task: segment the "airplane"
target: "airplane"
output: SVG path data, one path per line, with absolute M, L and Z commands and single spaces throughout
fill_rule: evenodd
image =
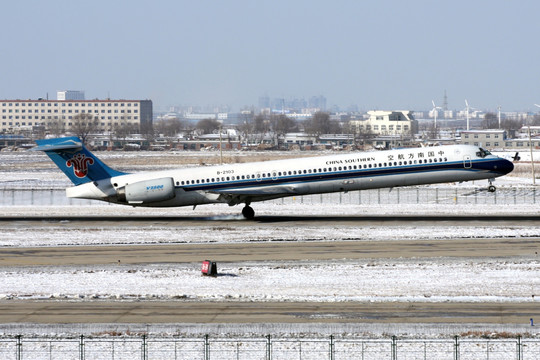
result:
M 246 219 L 253 219 L 256 215 L 250 203 L 291 196 L 406 186 L 487 179 L 489 183 L 488 191 L 492 192 L 496 190 L 492 183 L 493 179 L 510 173 L 515 168 L 511 161 L 491 154 L 488 150 L 472 145 L 449 145 L 364 152 L 341 153 L 336 155 L 246 163 L 216 165 L 137 173 L 125 173 L 110 168 L 87 149 L 77 136 L 51 139 L 36 140 L 37 146 L 31 150 L 44 151 L 75 185 L 66 189 L 66 197 L 99 200 L 138 207 L 175 207 L 217 203 L 225 203 L 232 206 L 244 203 L 242 214 Z

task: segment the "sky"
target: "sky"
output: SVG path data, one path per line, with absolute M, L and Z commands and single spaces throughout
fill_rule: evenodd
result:
M 540 103 L 540 2 L 533 0 L 455 0 L 451 1 L 409 0 L 348 1 L 344 0 L 268 0 L 188 1 L 181 0 L 49 1 L 26 0 L 2 2 L 0 28 L 0 99 L 35 99 L 41 97 L 55 99 L 57 90 L 84 90 L 87 99 L 152 99 L 156 110 L 175 105 L 229 105 L 235 110 L 257 104 L 260 96 L 267 95 L 271 98 L 306 98 L 323 94 L 327 99 L 327 105 L 343 108 L 356 104 L 361 110 L 384 109 L 430 110 L 432 100 L 440 107 L 446 90 L 449 109 L 463 110 L 467 99 L 471 107 L 483 110 L 536 111 L 535 103 Z

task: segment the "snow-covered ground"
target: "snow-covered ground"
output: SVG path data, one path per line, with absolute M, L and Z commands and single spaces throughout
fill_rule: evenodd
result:
M 540 261 L 535 258 L 517 258 L 502 261 L 470 258 L 466 259 L 391 259 L 357 261 L 296 261 L 248 262 L 220 264 L 218 278 L 200 276 L 200 263 L 193 264 L 67 266 L 45 266 L 1 267 L 2 281 L 0 288 L 0 299 L 37 299 L 82 300 L 102 299 L 117 300 L 169 300 L 178 299 L 196 301 L 282 301 L 341 302 L 345 301 L 384 302 L 510 302 L 536 301 L 532 295 L 540 293 Z

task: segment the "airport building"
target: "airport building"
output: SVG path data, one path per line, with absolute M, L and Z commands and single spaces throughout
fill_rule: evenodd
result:
M 37 127 L 48 128 L 60 125 L 68 132 L 73 125 L 73 118 L 81 114 L 88 114 L 94 117 L 97 123 L 97 131 L 110 131 L 119 126 L 130 126 L 138 128 L 152 124 L 153 105 L 151 100 L 51 100 L 40 99 L 36 100 L 0 100 L 0 133 L 15 133 L 25 130 L 31 130 Z
M 485 147 L 489 149 L 497 148 L 501 148 L 505 145 L 504 143 L 507 137 L 505 130 L 493 129 L 489 130 L 467 130 L 461 131 L 461 143 L 467 145 L 472 145 Z
M 368 117 L 363 120 L 353 120 L 349 123 L 356 128 L 356 134 L 370 134 L 386 136 L 405 136 L 415 134 L 418 132 L 418 122 L 414 117 L 412 111 L 368 111 Z
M 464 144 L 484 147 L 490 150 L 495 149 L 529 149 L 531 146 L 535 149 L 540 149 L 540 137 L 534 136 L 533 130 L 531 125 L 531 140 L 522 132 L 527 130 L 522 129 L 521 137 L 515 138 L 508 138 L 506 130 L 494 129 L 461 131 L 461 143 Z

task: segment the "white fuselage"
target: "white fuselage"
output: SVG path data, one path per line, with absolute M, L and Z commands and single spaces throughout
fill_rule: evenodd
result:
M 231 205 L 260 201 L 287 196 L 357 190 L 436 183 L 489 179 L 504 175 L 512 170 L 513 166 L 511 162 L 484 152 L 478 146 L 464 145 L 450 145 L 420 148 L 408 148 L 384 151 L 344 153 L 336 155 L 283 160 L 196 167 L 173 170 L 122 175 L 99 181 L 84 184 L 67 189 L 67 195 L 71 197 L 95 199 L 138 206 L 157 206 L 161 207 L 184 206 L 212 203 L 227 203 Z M 171 191 L 170 196 L 161 197 L 141 195 L 141 190 L 150 192 Z M 165 180 L 165 187 L 161 184 L 161 180 Z

